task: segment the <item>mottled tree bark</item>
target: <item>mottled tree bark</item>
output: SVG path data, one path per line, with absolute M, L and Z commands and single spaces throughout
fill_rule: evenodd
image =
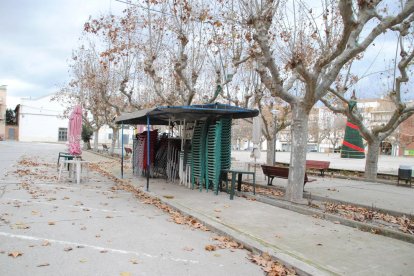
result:
M 376 180 L 377 176 L 378 164 L 379 153 L 379 149 L 381 141 L 375 137 L 374 139 L 368 142 L 368 150 L 366 158 L 365 169 L 365 177 L 368 179 L 372 180 Z
M 273 162 L 273 154 L 275 151 L 275 142 L 274 138 L 270 139 L 267 139 L 267 146 L 266 163 L 268 165 L 274 165 Z
M 303 191 L 304 179 L 306 168 L 305 166 L 307 149 L 308 127 L 308 119 L 309 115 L 306 109 L 304 104 L 298 103 L 292 105 L 292 126 L 291 124 L 292 142 L 293 142 L 290 160 L 289 176 L 288 180 L 288 184 L 286 190 L 286 199 L 292 202 L 302 203 L 303 199 Z
M 95 130 L 94 133 L 94 144 L 93 146 L 94 150 L 98 150 L 99 136 L 99 128 Z

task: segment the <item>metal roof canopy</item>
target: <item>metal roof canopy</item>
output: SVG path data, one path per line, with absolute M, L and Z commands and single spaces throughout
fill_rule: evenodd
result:
M 195 105 L 185 106 L 164 106 L 140 110 L 134 112 L 122 114 L 115 119 L 116 124 L 147 125 L 147 118 L 149 117 L 151 125 L 168 125 L 170 121 L 185 120 L 189 121 L 200 120 L 214 119 L 222 117 L 230 117 L 235 119 L 256 117 L 260 112 L 256 109 L 250 109 L 218 103 L 212 104 Z
M 148 130 L 150 125 L 168 125 L 172 121 L 186 120 L 189 121 L 213 119 L 217 119 L 221 117 L 230 117 L 234 119 L 247 118 L 256 117 L 260 112 L 256 109 L 250 109 L 218 103 L 212 104 L 195 105 L 185 106 L 164 106 L 147 109 L 145 109 L 130 113 L 125 113 L 119 116 L 115 119 L 115 123 L 118 124 L 147 125 Z M 149 192 L 149 180 L 150 158 L 147 158 L 147 169 L 148 167 L 146 189 Z M 150 152 L 150 135 L 147 135 L 147 152 Z M 123 152 L 122 150 L 121 167 L 121 176 L 123 179 Z M 122 149 L 124 148 L 123 139 L 123 133 L 122 136 Z

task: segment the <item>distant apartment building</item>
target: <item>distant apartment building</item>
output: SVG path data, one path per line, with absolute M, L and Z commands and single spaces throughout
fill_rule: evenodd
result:
M 0 141 L 3 140 L 5 140 L 6 134 L 6 111 L 7 107 L 6 103 L 7 93 L 7 86 L 5 85 L 1 85 L 0 88 Z
M 357 106 L 362 115 L 364 119 L 364 124 L 370 127 L 370 128 L 387 124 L 391 118 L 396 108 L 395 104 L 392 100 L 386 97 L 381 98 L 367 99 L 358 99 Z M 402 132 L 406 133 L 408 131 L 402 131 L 402 128 L 407 128 L 409 123 L 403 123 L 390 135 L 381 143 L 379 151 L 383 155 L 394 155 L 392 156 L 404 155 L 404 151 L 401 147 L 411 147 L 408 145 L 402 145 L 400 137 Z M 413 104 L 409 102 L 408 104 Z
M 410 156 L 414 157 L 414 115 L 412 115 L 405 121 L 401 124 L 397 133 L 398 140 L 399 144 L 399 155 L 402 156 Z
M 321 107 L 313 107 L 309 115 L 308 128 L 308 142 L 307 151 L 327 152 L 338 151 L 343 139 L 345 130 L 346 117 L 340 114 L 335 114 L 327 108 L 323 106 Z M 381 155 L 408 156 L 414 156 L 414 116 L 412 116 L 404 122 L 390 135 L 382 142 L 379 150 Z M 387 98 L 374 98 L 372 99 L 358 99 L 357 107 L 361 113 L 364 120 L 363 124 L 370 128 L 386 124 L 390 119 L 395 109 L 395 105 L 393 101 Z M 276 150 L 291 151 L 291 131 L 289 127 L 277 133 L 279 147 Z M 410 102 L 407 104 L 414 104 L 414 102 Z

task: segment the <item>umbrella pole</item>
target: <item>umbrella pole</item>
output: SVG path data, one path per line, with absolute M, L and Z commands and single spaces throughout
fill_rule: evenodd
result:
M 147 117 L 147 176 L 146 191 L 149 191 L 149 183 L 150 165 L 150 128 L 149 130 L 150 124 L 150 120 L 148 114 Z
M 121 131 L 121 177 L 123 180 L 123 171 L 124 155 L 124 126 L 122 121 L 121 128 L 122 128 Z

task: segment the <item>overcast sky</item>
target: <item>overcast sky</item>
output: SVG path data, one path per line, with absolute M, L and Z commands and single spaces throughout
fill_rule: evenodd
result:
M 7 85 L 8 97 L 6 106 L 14 108 L 20 97 L 30 97 L 35 98 L 55 92 L 63 84 L 68 81 L 68 70 L 67 61 L 71 55 L 71 51 L 76 47 L 83 28 L 83 23 L 88 20 L 89 15 L 96 16 L 109 12 L 118 13 L 127 6 L 113 0 L 0 0 L 0 85 Z
M 127 5 L 113 0 L 0 0 L 0 85 L 8 85 L 8 96 L 7 103 L 8 107 L 14 108 L 21 97 L 30 97 L 35 98 L 55 92 L 68 80 L 68 66 L 67 61 L 71 55 L 71 51 L 77 47 L 84 23 L 91 15 L 95 17 L 108 12 L 119 14 Z M 360 75 L 368 74 L 384 69 L 384 64 L 390 65 L 390 60 L 395 54 L 396 38 L 395 34 L 380 36 L 376 43 L 371 45 L 362 62 L 357 62 L 353 68 Z M 357 85 L 357 97 L 379 97 L 389 85 L 380 80 L 377 74 L 365 78 Z

